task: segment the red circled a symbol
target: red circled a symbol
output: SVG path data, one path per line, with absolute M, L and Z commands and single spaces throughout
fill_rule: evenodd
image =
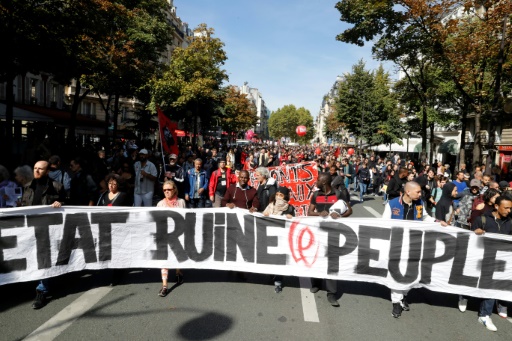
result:
M 314 234 L 311 230 L 309 226 L 301 224 L 299 221 L 294 221 L 290 227 L 288 239 L 290 248 L 291 254 L 296 263 L 303 262 L 306 267 L 310 268 L 316 262 L 318 255 L 318 251 L 319 247 L 316 243 Z M 314 250 L 314 255 L 308 256 L 304 254 L 313 247 L 316 245 L 316 250 Z M 304 239 L 305 237 L 309 239 L 306 246 L 304 244 Z M 312 258 L 312 261 L 309 260 Z

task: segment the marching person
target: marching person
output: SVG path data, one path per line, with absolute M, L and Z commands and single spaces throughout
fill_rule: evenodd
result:
M 401 196 L 403 193 L 403 189 L 408 177 L 409 173 L 408 169 L 404 167 L 403 167 L 398 170 L 400 171 L 396 172 L 395 173 L 394 177 L 390 180 L 387 189 L 387 194 L 388 200 L 391 200 Z
M 156 166 L 152 162 L 148 160 L 149 154 L 147 149 L 141 149 L 138 154 L 139 160 L 134 164 L 135 176 L 134 202 L 134 206 L 138 207 L 138 206 L 151 207 L 154 191 L 154 186 L 158 173 Z
M 352 209 L 350 205 L 350 197 L 347 191 L 340 191 L 332 189 L 331 185 L 332 181 L 332 176 L 328 173 L 321 173 L 318 177 L 316 185 L 319 190 L 315 192 L 312 197 L 308 211 L 308 216 L 319 216 L 324 218 L 329 216 L 334 219 L 338 219 L 342 217 L 349 217 L 352 213 Z M 326 279 L 325 282 L 326 283 L 327 299 L 330 304 L 335 307 L 339 307 L 339 303 L 336 298 L 337 294 L 337 281 L 332 279 Z M 344 201 L 347 208 L 347 210 L 341 214 L 336 212 L 329 213 L 330 208 L 340 200 Z M 311 287 L 310 292 L 315 293 L 319 291 L 322 283 L 322 279 L 316 278 L 311 278 Z
M 263 216 L 276 215 L 285 215 L 289 219 L 295 216 L 295 210 L 294 206 L 289 204 L 289 194 L 290 190 L 286 187 L 278 187 L 276 193 L 270 197 L 268 205 L 263 212 Z M 278 293 L 282 293 L 282 282 L 283 276 L 281 275 L 274 276 L 275 292 Z
M 84 170 L 85 160 L 80 157 L 76 157 L 70 161 L 70 168 L 73 174 L 70 183 L 69 205 L 86 206 L 94 206 L 98 197 L 98 191 L 97 186 L 92 176 L 88 172 Z
M 186 208 L 186 201 L 178 197 L 178 189 L 175 183 L 171 180 L 166 180 L 163 185 L 163 192 L 165 197 L 157 203 L 156 207 L 177 208 Z M 168 268 L 161 268 L 162 287 L 158 294 L 161 297 L 165 297 L 168 293 Z M 178 285 L 183 283 L 183 274 L 180 269 L 176 268 L 176 281 Z
M 239 174 L 237 183 L 232 185 L 227 189 L 225 194 L 221 202 L 221 207 L 227 207 L 232 209 L 236 207 L 238 208 L 247 209 L 253 212 L 258 211 L 260 206 L 256 189 L 248 185 L 249 177 L 249 172 L 245 170 L 241 170 Z
M 447 225 L 453 225 L 455 219 L 456 211 L 453 204 L 453 200 L 458 194 L 456 185 L 452 182 L 447 182 L 442 188 L 442 194 L 440 200 L 436 204 L 435 218 L 439 221 L 446 222 Z
M 22 199 L 22 206 L 49 205 L 54 208 L 58 208 L 61 207 L 65 197 L 65 192 L 62 184 L 53 180 L 48 177 L 49 169 L 49 163 L 46 161 L 39 161 L 35 163 L 33 173 L 33 178 L 24 188 Z M 47 297 L 49 289 L 47 279 L 41 280 L 36 288 L 36 297 L 32 305 L 32 309 L 39 309 L 43 307 L 47 304 Z
M 359 192 L 360 202 L 364 202 L 364 197 L 367 193 L 369 183 L 370 185 L 371 175 L 369 168 L 368 170 L 367 164 L 363 162 L 360 166 L 356 174 L 359 186 Z
M 123 183 L 122 179 L 119 175 L 115 174 L 110 174 L 106 177 L 106 181 L 108 186 L 108 191 L 104 192 L 100 197 L 98 201 L 97 206 L 132 206 L 134 200 L 125 192 L 125 188 L 123 188 Z
M 185 174 L 184 170 L 181 166 L 177 164 L 177 154 L 169 154 L 169 163 L 164 166 L 165 171 L 164 176 L 164 182 L 168 180 L 172 180 L 177 187 L 179 197 L 182 198 L 184 197 L 184 186 Z
M 208 188 L 208 178 L 207 173 L 202 167 L 203 162 L 200 158 L 194 159 L 194 168 L 190 169 L 186 172 L 185 189 L 185 199 L 188 203 L 188 208 L 202 208 L 206 207 L 206 200 Z
M 260 206 L 256 189 L 248 185 L 250 175 L 247 170 L 241 170 L 238 176 L 238 182 L 232 185 L 227 189 L 221 202 L 221 207 L 227 207 L 231 209 L 237 208 L 248 209 L 252 213 L 259 211 Z M 242 280 L 247 280 L 247 275 L 242 272 L 237 272 L 238 277 Z
M 430 216 L 426 212 L 424 203 L 421 199 L 421 186 L 416 182 L 412 181 L 406 183 L 403 189 L 403 195 L 391 200 L 386 204 L 382 218 L 385 219 L 410 220 L 435 222 L 436 220 Z M 391 298 L 393 306 L 392 312 L 392 316 L 396 318 L 401 316 L 402 311 L 409 311 L 409 306 L 406 297 L 408 291 L 391 290 Z M 446 223 L 441 222 L 441 226 L 446 226 Z
M 479 235 L 483 235 L 486 233 L 495 233 L 499 234 L 512 235 L 512 221 L 509 216 L 512 209 L 512 200 L 504 196 L 500 196 L 496 199 L 493 212 L 477 217 L 471 227 L 475 234 Z M 488 330 L 497 331 L 496 327 L 493 323 L 490 316 L 492 315 L 494 305 L 496 303 L 499 316 L 504 318 L 508 318 L 507 310 L 507 306 L 501 304 L 496 299 L 484 299 L 481 303 L 478 315 L 478 322 L 484 325 Z
M 97 206 L 106 206 L 110 207 L 123 206 L 133 206 L 133 198 L 125 192 L 124 183 L 122 179 L 119 175 L 113 173 L 106 176 L 106 182 L 108 187 L 107 191 L 100 195 Z M 111 272 L 111 286 L 115 286 L 120 280 L 124 272 L 124 269 L 117 269 L 113 268 Z
M 213 172 L 210 178 L 209 185 L 209 197 L 214 207 L 221 207 L 221 202 L 227 189 L 233 184 L 236 184 L 237 180 L 235 175 L 233 171 L 229 168 L 227 168 L 227 161 L 225 158 L 221 158 L 218 163 L 218 169 Z
M 265 167 L 258 167 L 255 171 L 254 175 L 259 184 L 257 189 L 258 199 L 260 206 L 260 211 L 262 211 L 268 206 L 270 197 L 276 194 L 277 188 L 277 184 L 274 178 L 270 176 L 269 170 Z

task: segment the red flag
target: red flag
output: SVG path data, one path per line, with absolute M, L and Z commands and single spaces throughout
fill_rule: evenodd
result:
M 341 152 L 340 147 L 338 146 L 334 153 L 335 158 L 338 158 L 340 156 Z
M 170 120 L 163 112 L 159 107 L 158 110 L 158 115 L 160 135 L 162 146 L 165 153 L 170 154 L 179 154 L 178 142 L 176 137 L 177 123 Z

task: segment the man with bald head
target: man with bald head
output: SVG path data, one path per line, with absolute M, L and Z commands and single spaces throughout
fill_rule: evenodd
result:
M 49 163 L 46 161 L 39 161 L 35 163 L 33 171 L 34 179 L 25 186 L 22 198 L 22 206 L 50 205 L 51 207 L 60 208 L 65 197 L 65 192 L 62 184 L 49 178 Z M 40 281 L 40 282 L 36 289 L 36 297 L 32 305 L 32 309 L 39 309 L 45 306 L 47 301 L 48 286 L 47 279 Z
M 435 222 L 436 220 L 427 213 L 424 203 L 421 198 L 421 187 L 417 182 L 411 181 L 405 184 L 402 195 L 389 201 L 386 205 L 382 218 L 387 219 L 409 220 L 420 221 L 426 221 Z M 409 311 L 409 306 L 406 297 L 408 291 L 399 291 L 391 290 L 391 298 L 393 305 L 392 316 L 396 318 L 401 316 L 402 311 Z M 446 223 L 441 223 L 441 225 L 446 226 Z
M 53 180 L 48 177 L 49 171 L 49 163 L 46 161 L 38 161 L 34 166 L 33 173 L 34 179 L 25 185 L 22 200 L 22 206 L 49 205 L 53 207 L 60 207 L 65 197 L 65 194 L 63 189 L 63 185 Z

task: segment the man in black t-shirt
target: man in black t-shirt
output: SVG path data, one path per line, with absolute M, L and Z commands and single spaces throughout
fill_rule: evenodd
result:
M 318 178 L 316 185 L 319 190 L 313 194 L 308 211 L 308 216 L 318 216 L 325 217 L 329 216 L 334 219 L 351 216 L 352 212 L 348 191 L 339 191 L 331 188 L 332 178 L 329 173 L 321 173 Z M 326 279 L 326 284 L 327 298 L 330 304 L 335 307 L 339 307 L 339 304 L 336 298 L 337 292 L 337 280 Z M 341 214 L 334 212 L 329 213 L 329 209 L 339 200 L 344 200 L 348 210 Z M 318 292 L 321 285 L 322 279 L 315 278 L 311 278 L 311 287 L 310 291 L 314 293 Z

